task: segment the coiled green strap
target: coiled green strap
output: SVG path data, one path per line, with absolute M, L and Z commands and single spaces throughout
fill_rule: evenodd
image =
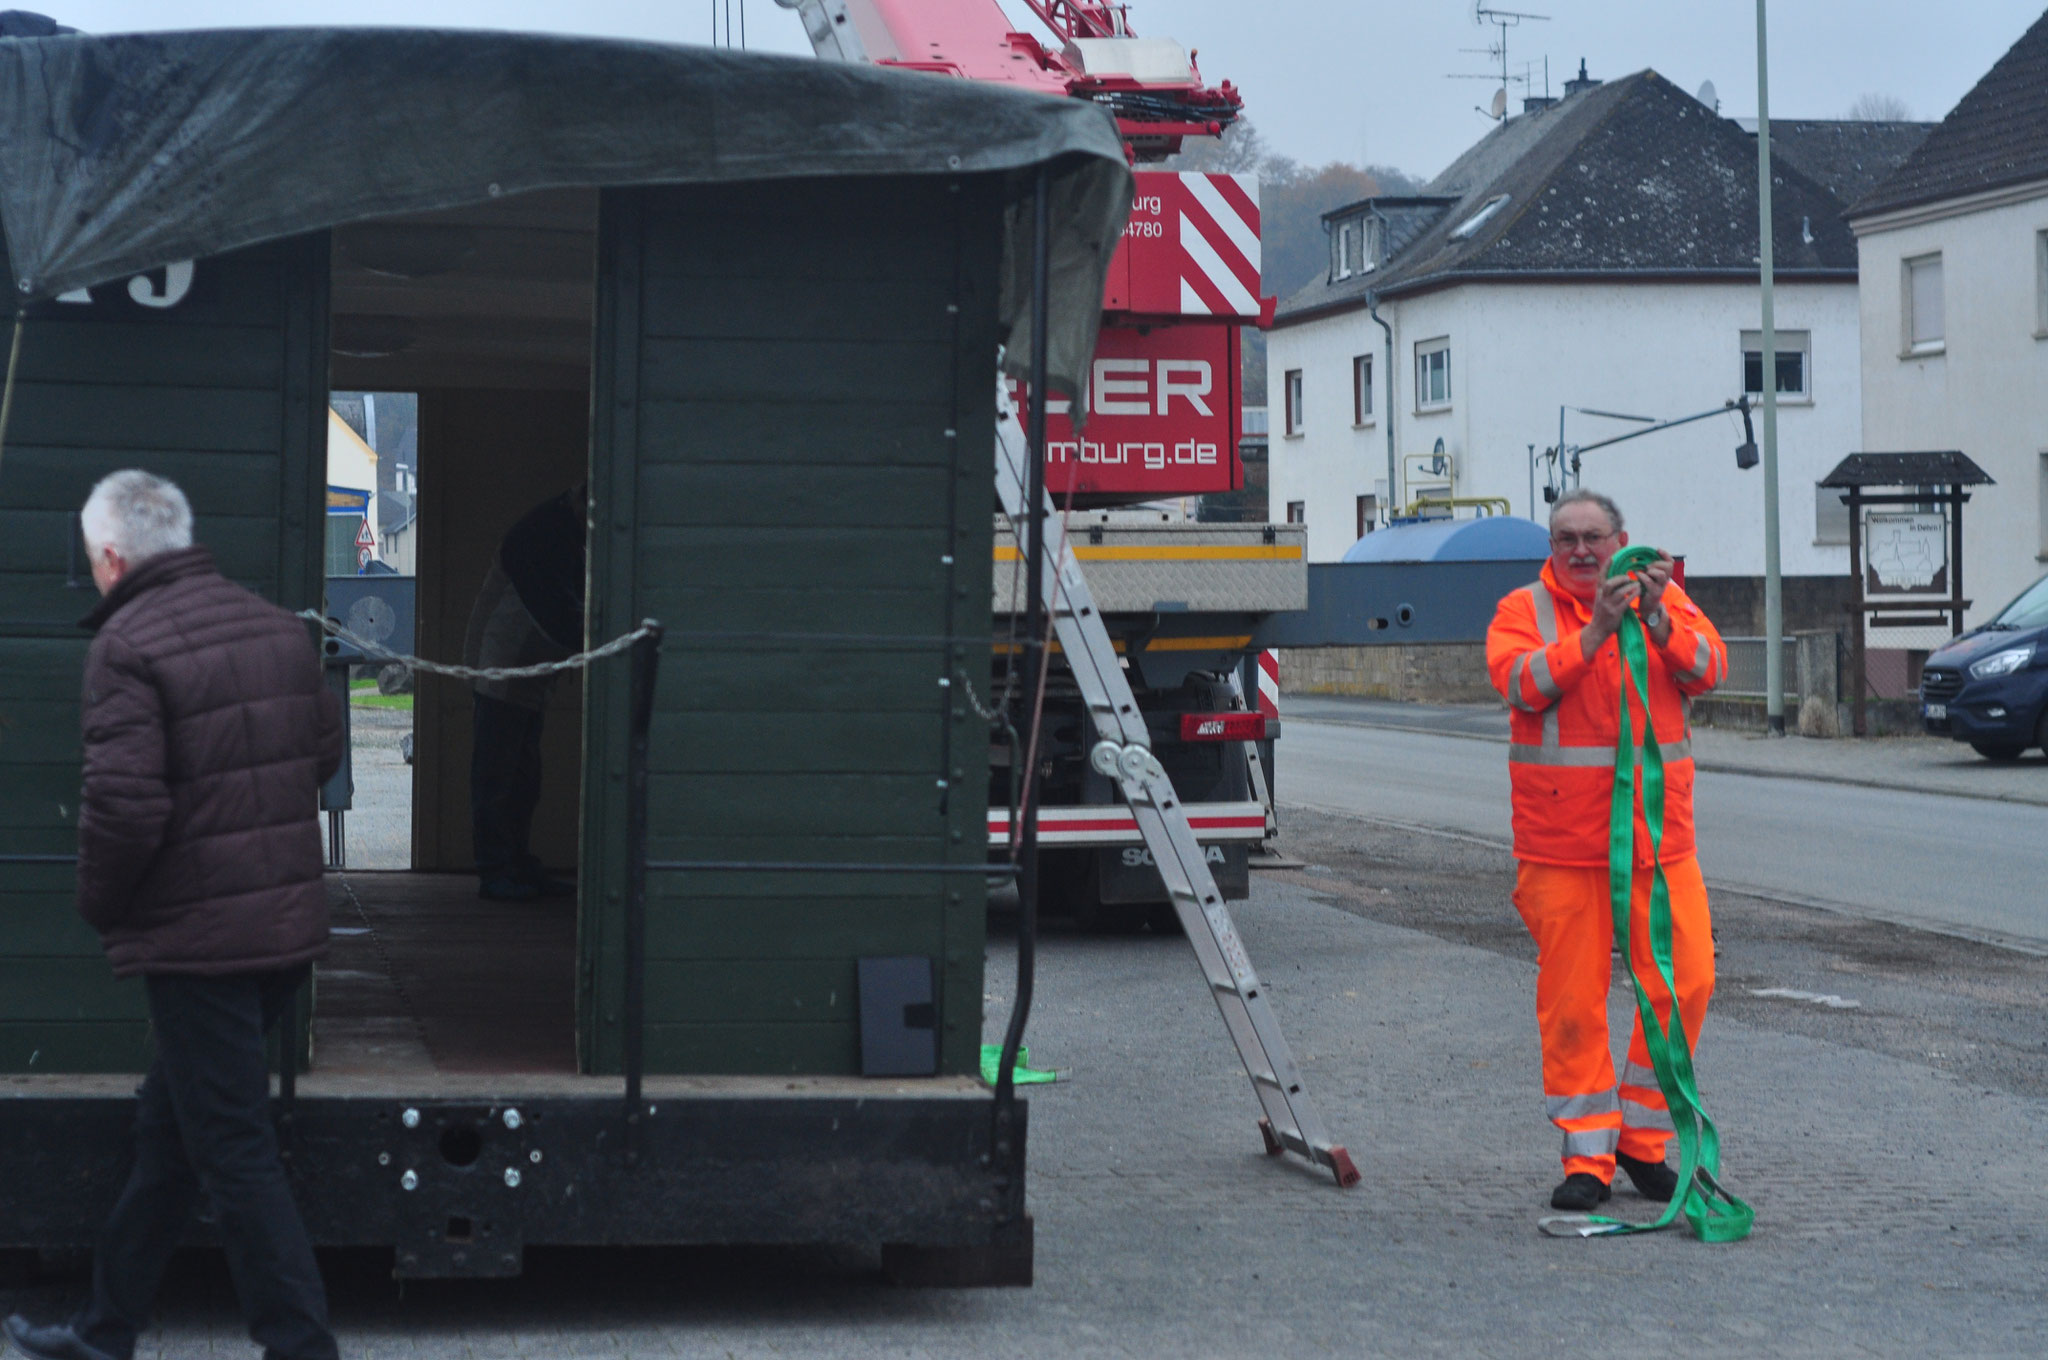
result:
M 1719 1183 L 1721 1139 L 1698 1094 L 1690 1048 L 1677 1003 L 1669 887 L 1660 859 L 1666 806 L 1663 761 L 1652 719 L 1647 686 L 1648 639 L 1638 613 L 1633 608 L 1623 615 L 1616 635 L 1623 667 L 1610 825 L 1609 870 L 1615 941 L 1629 967 L 1647 1048 L 1680 1145 L 1679 1190 L 1653 1223 L 1637 1224 L 1601 1215 L 1577 1215 L 1543 1220 L 1543 1229 L 1555 1235 L 1599 1236 L 1661 1231 L 1682 1212 L 1700 1241 L 1721 1242 L 1743 1239 L 1753 1226 L 1754 1210 Z M 1630 937 L 1637 769 L 1641 771 L 1643 813 L 1652 849 L 1653 872 L 1648 919 L 1651 953 L 1671 1005 L 1672 1025 L 1666 1029 L 1636 968 Z M 1636 545 L 1619 551 L 1609 564 L 1608 577 L 1632 573 L 1658 561 L 1657 550 Z M 1637 743 L 1631 718 L 1631 690 L 1644 713 L 1642 740 Z

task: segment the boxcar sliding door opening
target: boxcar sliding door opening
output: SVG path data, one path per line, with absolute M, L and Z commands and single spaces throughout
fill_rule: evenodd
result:
M 416 591 L 413 635 L 390 641 L 431 660 L 462 661 L 474 608 L 508 530 L 533 508 L 586 482 L 589 459 L 589 397 L 597 195 L 585 190 L 519 195 L 470 208 L 353 224 L 332 232 L 332 390 L 417 393 L 418 482 L 412 549 Z M 575 896 L 481 900 L 472 827 L 474 691 L 464 680 L 419 674 L 413 699 L 409 873 L 352 866 L 330 878 L 337 939 L 315 986 L 313 1063 L 323 1074 L 574 1073 L 577 909 Z M 579 795 L 582 781 L 581 680 L 572 673 L 553 683 L 542 710 L 539 788 L 529 849 L 548 877 L 565 886 L 577 880 Z M 374 767 L 388 764 L 393 725 L 357 710 L 357 816 L 375 815 Z

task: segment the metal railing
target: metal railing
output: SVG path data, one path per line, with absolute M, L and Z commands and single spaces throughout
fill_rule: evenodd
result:
M 1727 679 L 1713 692 L 1720 697 L 1767 697 L 1767 639 L 1762 637 L 1724 637 L 1729 659 Z M 1796 638 L 1783 638 L 1783 682 L 1786 695 L 1793 698 L 1802 697 L 1802 687 L 1798 661 L 1798 643 Z

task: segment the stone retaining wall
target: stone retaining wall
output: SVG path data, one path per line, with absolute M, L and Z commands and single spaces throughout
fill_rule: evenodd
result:
M 1486 672 L 1483 643 L 1451 643 L 1287 649 L 1280 650 L 1281 689 L 1285 693 L 1334 694 L 1423 703 L 1499 702 Z

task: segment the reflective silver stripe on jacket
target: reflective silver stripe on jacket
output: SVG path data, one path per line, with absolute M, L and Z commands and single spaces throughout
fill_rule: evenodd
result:
M 1633 1129 L 1671 1132 L 1675 1128 L 1668 1110 L 1650 1107 L 1633 1100 L 1622 1100 L 1621 1105 L 1624 1126 Z
M 1532 657 L 1541 658 L 1542 652 L 1530 652 L 1516 659 L 1511 668 L 1510 681 L 1508 688 L 1508 700 L 1513 707 L 1525 712 L 1535 712 L 1536 708 L 1523 698 L 1523 683 Z
M 1558 625 L 1554 602 L 1548 588 L 1540 579 L 1524 589 L 1530 591 L 1539 634 L 1546 645 L 1553 645 L 1559 641 Z
M 1536 652 L 1529 655 L 1530 673 L 1536 688 L 1544 697 L 1554 702 L 1562 697 L 1563 692 L 1553 679 L 1547 657 L 1547 652 Z
M 1706 678 L 1711 668 L 1712 659 L 1712 649 L 1704 635 L 1696 635 L 1696 646 L 1692 666 L 1677 675 L 1676 679 L 1681 683 L 1695 683 Z
M 1565 1132 L 1562 1142 L 1562 1154 L 1563 1158 L 1612 1155 L 1618 1147 L 1619 1130 L 1614 1128 Z
M 1542 746 L 1512 743 L 1509 754 L 1509 762 L 1569 767 L 1612 768 L 1615 754 L 1612 746 L 1562 746 L 1557 743 L 1554 728 L 1555 708 L 1546 711 Z M 1688 737 L 1679 741 L 1659 744 L 1659 751 L 1666 766 L 1693 757 Z
M 1621 1108 L 1618 1092 L 1611 1088 L 1605 1091 L 1569 1096 L 1546 1096 L 1546 1114 L 1552 1121 L 1559 1121 L 1615 1113 Z
M 1621 1084 L 1651 1090 L 1660 1089 L 1653 1066 L 1640 1065 L 1631 1060 L 1625 1064 L 1620 1080 Z

